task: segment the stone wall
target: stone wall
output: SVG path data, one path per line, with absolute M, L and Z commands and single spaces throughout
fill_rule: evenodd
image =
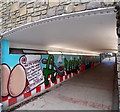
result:
M 117 87 L 118 91 L 119 97 L 119 112 L 120 110 L 120 2 L 116 5 L 115 9 L 116 7 L 116 30 L 118 37 L 118 48 L 117 61 L 117 74 L 116 72 L 117 76 L 118 82 L 117 81 L 118 85 L 118 89 Z
M 87 0 L 75 0 L 75 2 L 74 2 L 70 0 L 57 0 L 57 2 L 53 2 L 53 0 L 42 0 L 42 2 L 37 1 L 21 2 L 0 2 L 0 17 L 3 19 L 0 19 L 0 32 L 3 32 L 11 30 L 11 29 L 22 25 L 30 22 L 37 21 L 41 19 L 43 19 L 54 16 L 64 14 L 76 12 L 81 11 L 88 10 L 92 9 L 105 7 L 112 6 L 116 3 L 114 2 L 109 3 L 107 2 L 98 2 Z

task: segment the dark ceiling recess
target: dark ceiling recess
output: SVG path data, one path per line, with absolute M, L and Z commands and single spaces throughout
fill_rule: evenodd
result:
M 48 53 L 49 52 L 44 50 L 40 50 L 28 49 L 22 49 L 14 48 L 10 48 L 10 54 L 28 54 L 41 55 L 47 55 Z

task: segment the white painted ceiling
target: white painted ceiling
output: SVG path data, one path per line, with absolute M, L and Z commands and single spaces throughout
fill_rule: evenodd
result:
M 40 20 L 40 21 L 28 24 L 12 30 L 3 34 L 3 38 L 9 40 L 11 44 L 10 45 L 11 47 L 26 48 L 33 48 L 45 50 L 62 51 L 68 52 L 69 51 L 76 52 L 91 53 L 96 52 L 94 53 L 111 52 L 116 52 L 117 50 L 117 45 L 116 24 L 116 19 L 115 15 L 114 8 L 101 8 L 103 9 L 98 9 L 80 12 L 78 12 L 71 14 L 65 14 L 61 16 L 52 17 L 48 19 Z

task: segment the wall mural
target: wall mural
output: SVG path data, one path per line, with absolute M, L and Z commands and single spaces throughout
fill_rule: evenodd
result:
M 95 63 L 99 63 L 99 57 L 90 57 L 78 56 L 58 55 L 27 55 L 13 54 L 9 54 L 9 41 L 5 40 L 3 40 L 2 44 L 3 48 L 2 55 L 2 94 L 3 102 L 8 100 L 11 98 L 17 98 L 22 95 L 33 91 L 37 88 L 44 84 L 46 88 L 50 83 L 57 84 L 59 83 L 55 83 L 58 78 L 62 78 L 66 75 L 68 75 L 72 73 L 76 73 L 76 75 L 78 71 L 82 72 L 86 69 L 91 68 Z M 17 102 L 12 102 L 12 104 L 8 105 L 8 106 L 12 105 Z

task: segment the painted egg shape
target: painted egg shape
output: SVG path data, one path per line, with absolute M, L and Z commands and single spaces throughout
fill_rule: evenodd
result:
M 12 71 L 10 75 L 8 88 L 9 92 L 9 94 L 13 97 L 19 96 L 24 90 L 26 85 L 26 73 L 24 67 L 21 65 L 19 64 L 15 66 Z
M 7 90 L 9 75 L 10 77 L 10 69 L 8 65 L 6 64 L 2 64 L 2 68 L 1 66 L 2 71 L 2 75 L 1 79 L 2 77 L 1 83 L 2 81 L 2 96 L 7 96 L 8 94 L 8 88 Z

